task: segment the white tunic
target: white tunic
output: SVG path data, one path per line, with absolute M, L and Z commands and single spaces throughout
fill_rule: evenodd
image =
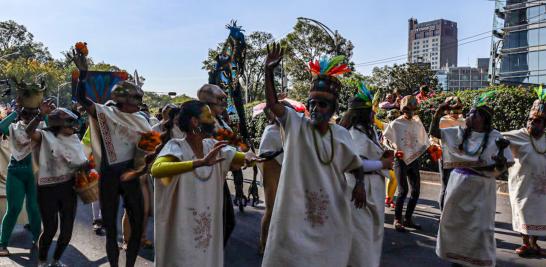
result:
M 367 203 L 365 208 L 361 209 L 356 209 L 352 204 L 353 219 L 354 227 L 349 266 L 363 266 L 370 267 L 379 266 L 381 256 L 383 240 L 385 213 L 384 215 L 385 183 L 384 177 L 388 177 L 388 172 L 376 172 L 372 174 L 365 174 L 364 181 Z M 352 137 L 355 151 L 363 158 L 370 160 L 380 160 L 384 152 L 377 141 L 373 141 L 364 133 L 352 127 L 349 131 Z M 353 188 L 356 182 L 355 177 L 351 174 L 347 174 L 349 188 Z M 374 130 L 375 140 L 378 140 Z M 351 194 L 348 194 L 350 200 Z
M 155 266 L 188 266 L 211 267 L 222 267 L 224 258 L 223 251 L 223 228 L 222 219 L 223 197 L 223 183 L 235 153 L 234 148 L 227 147 L 221 151 L 219 156 L 226 158 L 222 162 L 210 167 L 200 167 L 193 171 L 174 176 L 170 184 L 155 183 L 155 222 L 154 226 L 155 234 Z M 186 161 L 196 159 L 195 155 L 185 139 L 171 139 L 160 152 L 159 157 L 168 155 L 176 157 L 179 161 Z M 211 139 L 205 139 L 202 144 L 205 156 L 217 142 Z
M 283 148 L 283 143 L 281 139 L 281 134 L 279 125 L 274 124 L 270 124 L 272 125 L 267 125 L 263 132 L 259 148 L 260 150 L 260 154 L 267 152 L 274 152 L 278 151 Z M 282 165 L 283 157 L 283 153 L 274 158 L 280 166 Z
M 331 148 L 331 140 L 332 136 L 329 132 L 323 136 L 312 128 L 310 120 L 293 110 L 286 107 L 283 121 L 284 139 L 284 158 L 264 256 L 262 266 L 267 267 L 315 266 L 346 266 L 348 262 L 351 243 L 352 223 L 350 202 L 346 195 L 349 188 L 345 179 L 344 173 L 358 168 L 362 165 L 359 157 L 353 150 L 352 140 L 348 131 L 339 125 L 329 125 L 332 131 L 334 152 Z M 329 161 L 330 155 L 334 154 L 333 161 L 326 165 L 319 160 L 317 152 L 323 161 Z M 315 135 L 318 151 L 315 148 L 313 135 Z
M 74 178 L 75 171 L 83 165 L 87 160 L 83 146 L 78 138 L 79 137 L 75 134 L 68 136 L 60 134 L 56 135 L 50 131 L 42 130 L 40 131 L 42 138 L 39 150 L 36 151 L 39 164 L 40 164 L 38 174 L 37 184 L 41 186 L 55 184 L 65 182 Z
M 141 134 L 150 131 L 151 127 L 147 120 L 141 115 L 137 113 L 126 113 L 121 111 L 115 107 L 111 107 L 99 104 L 95 104 L 97 119 L 90 117 L 89 122 L 90 124 L 92 144 L 95 161 L 97 166 L 101 166 L 101 160 L 107 160 L 108 165 L 111 165 L 132 160 L 135 156 L 137 145 L 140 140 Z M 103 143 L 106 155 L 102 155 L 102 150 L 101 145 Z
M 500 173 L 479 170 L 474 168 L 490 166 L 495 164 L 491 157 L 499 152 L 494 140 L 502 136 L 497 130 L 490 132 L 486 148 L 482 154 L 470 155 L 458 149 L 458 145 L 462 142 L 463 129 L 459 127 L 441 129 L 444 158 L 444 165 L 452 166 L 457 169 L 451 172 L 446 191 L 444 206 L 439 225 L 436 248 L 436 253 L 440 258 L 467 266 L 495 266 L 496 256 L 495 257 L 496 243 L 494 236 L 495 229 L 496 183 L 495 177 Z M 485 134 L 473 132 L 467 142 L 467 151 L 474 151 L 479 147 Z M 511 151 L 507 147 L 504 151 L 504 155 L 509 162 L 513 162 Z
M 546 153 L 540 154 L 533 148 L 528 131 L 524 128 L 519 130 L 511 131 L 503 134 L 511 143 L 510 147 L 514 155 L 515 161 L 514 166 L 509 169 L 509 180 L 508 184 L 512 213 L 513 230 L 527 235 L 542 236 L 546 236 Z M 542 152 L 546 152 L 546 134 L 540 138 L 533 140 L 535 146 L 538 151 Z
M 385 129 L 383 134 L 385 139 L 389 141 L 393 145 L 395 149 L 400 150 L 404 152 L 403 159 L 404 163 L 408 165 L 420 157 L 427 149 L 430 145 L 428 135 L 423 125 L 418 116 L 414 116 L 410 121 L 403 116 L 400 117 L 389 123 Z
M 27 124 L 26 124 L 21 120 L 13 124 L 10 124 L 9 129 L 9 147 L 11 152 L 11 156 L 18 161 L 20 161 L 30 155 L 32 151 L 36 146 L 36 143 L 33 142 L 27 134 L 26 131 Z M 40 129 L 44 127 L 45 123 L 42 121 L 37 128 Z

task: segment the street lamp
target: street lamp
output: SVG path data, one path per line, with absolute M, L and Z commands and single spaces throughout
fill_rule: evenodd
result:
M 60 99 L 59 100 L 60 96 L 60 89 L 65 86 L 69 84 L 71 84 L 71 82 L 66 82 L 62 84 L 57 87 L 57 107 L 59 107 Z
M 309 18 L 302 17 L 298 17 L 297 20 L 303 21 L 310 22 L 314 24 L 323 30 L 333 42 L 333 48 L 329 51 L 327 52 L 332 53 L 336 54 L 335 55 L 339 54 L 338 48 L 339 42 L 339 37 L 340 37 L 337 30 L 333 31 L 328 27 L 324 24 L 316 20 Z

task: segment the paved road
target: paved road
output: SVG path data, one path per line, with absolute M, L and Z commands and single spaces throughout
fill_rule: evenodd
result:
M 392 227 L 393 211 L 387 208 L 386 217 L 384 249 L 382 259 L 382 266 L 394 267 L 399 266 L 449 266 L 449 264 L 437 258 L 434 252 L 436 231 L 437 231 L 439 214 L 438 206 L 435 200 L 438 193 L 439 186 L 425 182 L 422 186 L 422 197 L 416 210 L 416 222 L 423 225 L 424 230 L 418 232 L 400 233 L 394 231 Z M 244 214 L 237 211 L 237 224 L 235 231 L 226 248 L 226 266 L 248 267 L 248 266 L 260 266 L 261 259 L 257 253 L 257 249 L 259 230 L 259 223 L 263 209 L 247 207 Z M 80 205 L 75 228 L 71 244 L 63 256 L 63 261 L 70 266 L 108 266 L 104 248 L 104 237 L 97 236 L 90 231 L 91 217 L 91 210 L 89 205 Z M 497 202 L 496 230 L 498 266 L 546 266 L 546 258 L 524 259 L 515 255 L 513 251 L 518 245 L 520 241 L 519 235 L 511 231 L 509 202 L 507 195 L 498 195 Z M 35 266 L 36 258 L 36 250 L 30 250 L 30 234 L 18 225 L 14 232 L 10 249 L 13 255 L 8 258 L 0 258 L 0 266 Z M 153 266 L 153 250 L 142 250 L 136 266 Z M 153 236 L 151 223 L 148 228 L 149 237 Z M 125 255 L 122 251 L 120 258 L 122 264 Z M 541 241 L 542 247 L 546 247 L 546 242 Z

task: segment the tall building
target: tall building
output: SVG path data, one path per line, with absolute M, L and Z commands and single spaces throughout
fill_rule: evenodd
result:
M 546 83 L 546 1 L 528 0 L 497 0 L 495 12 L 495 16 L 493 32 L 494 36 L 493 41 L 493 60 L 495 68 L 494 74 L 501 83 L 516 84 L 535 84 Z
M 409 19 L 408 38 L 408 63 L 430 63 L 433 70 L 437 70 L 446 67 L 457 66 L 457 23 L 442 19 L 419 23 L 415 18 Z

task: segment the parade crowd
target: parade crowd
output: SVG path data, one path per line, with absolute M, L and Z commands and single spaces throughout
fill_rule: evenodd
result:
M 412 219 L 420 194 L 420 159 L 426 153 L 439 164 L 442 186 L 439 204 L 442 212 L 437 236 L 436 255 L 456 266 L 495 266 L 495 235 L 496 179 L 508 172 L 513 229 L 522 236 L 522 245 L 514 252 L 521 256 L 544 255 L 536 240 L 546 234 L 546 89 L 536 88 L 538 99 L 531 105 L 526 128 L 501 133 L 493 128 L 494 108 L 490 103 L 497 92 L 489 91 L 476 98 L 469 113 L 464 115 L 460 98 L 450 97 L 438 106 L 429 129 L 425 129 L 417 113 L 420 102 L 432 96 L 426 84 L 421 85 L 419 94 L 402 96 L 397 90 L 387 94 L 384 103 L 363 84 L 355 88 L 356 95 L 348 100 L 348 109 L 337 123 L 333 118 L 338 108 L 341 83 L 337 77 L 350 71 L 342 56 L 319 58 L 308 63 L 312 78 L 307 103 L 308 114 L 299 112 L 275 90 L 274 74 L 285 53 L 279 44 L 270 44 L 265 64 L 265 113 L 269 122 L 262 136 L 258 155 L 236 142 L 226 114 L 227 94 L 217 85 L 206 84 L 197 91 L 198 100 L 163 106 L 159 118 L 152 116 L 142 102 L 143 92 L 138 77 L 117 83 L 111 91 L 111 100 L 103 104 L 94 102 L 87 94 L 88 52 L 86 44 L 78 43 L 68 56 L 78 69 L 77 105 L 70 108 L 57 107 L 50 99 L 34 101 L 18 97 L 0 124 L 0 130 L 7 145 L 0 148 L 5 157 L 6 210 L 0 228 L 0 256 L 11 256 L 8 248 L 11 235 L 25 201 L 28 227 L 38 251 L 38 266 L 66 266 L 60 260 L 71 239 L 79 199 L 92 205 L 94 232 L 106 236 L 106 253 L 110 266 L 118 266 L 119 250 L 117 227 L 120 199 L 124 210 L 122 247 L 126 252 L 126 266 L 134 266 L 140 248 L 147 247 L 155 249 L 155 266 L 223 266 L 225 245 L 234 227 L 233 207 L 226 181 L 227 174 L 257 164 L 262 175 L 265 198 L 265 211 L 262 220 L 259 246 L 263 267 L 296 266 L 380 266 L 384 231 L 385 206 L 395 209 L 394 229 L 399 232 L 418 231 L 423 228 Z M 149 215 L 153 209 L 154 242 L 144 235 Z M 387 121 L 381 121 L 375 115 L 379 108 L 388 111 Z M 60 227 L 52 260 L 48 259 L 49 249 Z

